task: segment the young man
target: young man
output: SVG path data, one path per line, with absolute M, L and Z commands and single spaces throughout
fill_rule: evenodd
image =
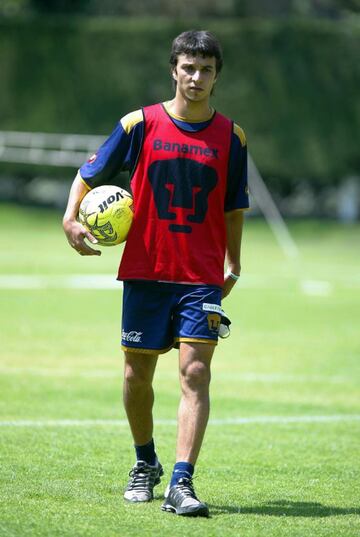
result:
M 246 140 L 243 130 L 210 107 L 210 97 L 222 66 L 222 55 L 219 43 L 208 31 L 189 31 L 181 34 L 173 42 L 170 63 L 176 93 L 172 100 L 133 112 L 122 118 L 112 134 L 94 156 L 81 167 L 70 191 L 68 206 L 64 218 L 64 229 L 70 245 L 82 255 L 100 255 L 99 251 L 92 248 L 84 241 L 97 242 L 77 221 L 79 204 L 89 189 L 109 182 L 121 170 L 129 170 L 135 207 L 134 221 L 127 240 L 119 269 L 118 279 L 124 280 L 122 334 L 122 347 L 125 353 L 124 403 L 135 445 L 137 462 L 130 473 L 130 479 L 124 497 L 130 502 L 145 502 L 153 499 L 153 489 L 164 472 L 157 458 L 153 438 L 153 393 L 152 382 L 158 356 L 175 346 L 179 349 L 179 367 L 182 396 L 179 407 L 176 461 L 162 509 L 179 515 L 208 516 L 208 507 L 195 496 L 192 477 L 203 439 L 209 415 L 210 364 L 217 340 L 222 312 L 220 300 L 229 294 L 240 275 L 240 252 L 244 210 L 248 207 Z M 228 269 L 224 277 L 224 261 L 226 257 Z

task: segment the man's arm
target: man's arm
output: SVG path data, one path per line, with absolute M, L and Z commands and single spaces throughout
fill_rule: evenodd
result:
M 73 182 L 70 190 L 67 207 L 63 219 L 63 228 L 69 243 L 80 255 L 101 255 L 101 251 L 92 249 L 85 241 L 85 237 L 87 239 L 92 243 L 96 244 L 98 242 L 85 227 L 77 221 L 77 218 L 81 201 L 89 190 L 86 185 L 82 180 L 80 174 L 78 173 Z
M 231 272 L 233 275 L 240 276 L 241 266 L 240 260 L 242 231 L 244 219 L 244 213 L 241 209 L 225 212 L 226 234 L 227 234 L 226 257 L 228 270 L 224 278 L 224 282 L 222 296 L 223 299 L 228 295 L 234 286 L 237 280 L 229 274 Z

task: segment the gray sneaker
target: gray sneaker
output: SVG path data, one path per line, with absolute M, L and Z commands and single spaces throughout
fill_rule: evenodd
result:
M 131 502 L 150 502 L 153 498 L 153 488 L 161 481 L 160 477 L 164 474 L 163 469 L 158 460 L 154 466 L 149 465 L 144 461 L 137 461 L 133 468 L 129 473 L 130 479 L 124 494 L 124 499 Z
M 187 516 L 198 516 L 209 517 L 209 511 L 207 505 L 199 501 L 195 493 L 192 481 L 190 478 L 181 478 L 176 485 L 166 490 L 165 497 L 165 501 L 161 507 L 162 511 L 172 512 L 178 515 Z

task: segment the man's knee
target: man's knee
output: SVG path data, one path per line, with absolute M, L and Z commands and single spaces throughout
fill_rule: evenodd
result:
M 151 379 L 145 374 L 141 371 L 132 369 L 134 368 L 126 366 L 124 374 L 124 381 L 127 386 L 133 388 L 137 388 L 141 389 L 147 386 L 151 385 Z
M 190 390 L 207 389 L 210 383 L 211 377 L 210 369 L 210 365 L 201 361 L 193 361 L 186 364 L 180 368 L 180 375 L 182 387 L 190 389 Z
M 154 372 L 154 365 L 153 360 L 149 357 L 145 357 L 149 360 L 143 360 L 142 355 L 138 357 L 132 357 L 126 356 L 125 362 L 124 375 L 124 381 L 127 386 L 136 389 L 143 389 L 152 385 L 152 381 Z

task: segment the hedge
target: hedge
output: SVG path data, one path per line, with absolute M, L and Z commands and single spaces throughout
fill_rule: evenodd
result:
M 307 178 L 320 186 L 330 181 L 335 182 L 350 173 L 360 173 L 360 155 L 358 138 L 360 130 L 360 61 L 360 28 L 352 21 L 235 19 L 231 20 L 206 20 L 200 25 L 216 33 L 223 45 L 225 65 L 216 88 L 213 105 L 241 125 L 246 132 L 250 150 L 261 171 L 269 181 L 285 190 L 300 178 Z M 121 116 L 144 105 L 171 98 L 172 92 L 168 68 L 169 50 L 172 38 L 185 29 L 198 28 L 200 23 L 166 19 L 123 19 L 65 18 L 58 17 L 0 21 L 0 121 L 2 130 L 108 134 Z

